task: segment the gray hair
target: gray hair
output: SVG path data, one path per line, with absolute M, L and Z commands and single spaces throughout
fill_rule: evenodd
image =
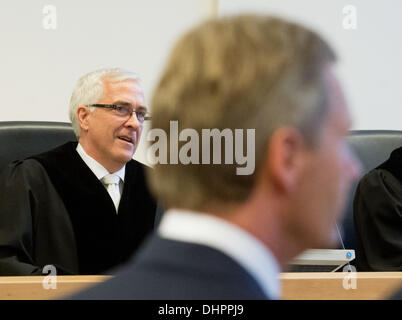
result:
M 106 79 L 111 82 L 120 82 L 128 79 L 139 80 L 139 78 L 135 73 L 118 68 L 104 68 L 102 69 L 96 70 L 85 75 L 80 78 L 73 92 L 70 100 L 69 115 L 75 135 L 79 138 L 80 134 L 80 127 L 77 116 L 77 110 L 80 105 L 96 104 L 103 95 L 104 85 L 104 80 Z

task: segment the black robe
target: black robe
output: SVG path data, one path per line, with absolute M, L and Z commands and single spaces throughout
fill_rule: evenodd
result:
M 356 254 L 356 266 L 358 271 L 402 271 L 402 146 L 392 152 L 389 159 L 365 175 L 360 182 L 356 191 L 354 202 L 354 215 L 357 241 Z
M 42 274 L 42 267 L 51 264 L 55 266 L 58 274 L 102 274 L 114 267 L 123 263 L 130 257 L 154 226 L 156 205 L 146 185 L 143 165 L 133 159 L 126 164 L 124 186 L 117 214 L 112 200 L 102 184 L 84 162 L 76 151 L 77 142 L 70 142 L 50 151 L 24 160 L 11 163 L 0 175 L 0 275 L 25 275 Z

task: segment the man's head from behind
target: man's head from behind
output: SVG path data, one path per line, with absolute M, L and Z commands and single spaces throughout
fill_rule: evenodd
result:
M 101 69 L 90 73 L 80 78 L 73 92 L 70 102 L 70 118 L 76 135 L 86 152 L 111 172 L 119 170 L 123 165 L 131 159 L 138 144 L 142 130 L 142 122 L 133 111 L 142 112 L 146 111 L 143 91 L 138 81 L 138 77 L 133 73 L 114 68 L 112 69 Z
M 169 120 L 178 120 L 179 129 L 192 128 L 200 132 L 204 128 L 255 129 L 255 172 L 250 175 L 236 175 L 235 165 L 157 165 L 149 174 L 152 188 L 167 207 L 185 208 L 218 214 L 248 230 L 265 242 L 288 247 L 295 246 L 294 252 L 309 246 L 327 246 L 331 241 L 329 234 L 341 211 L 349 184 L 357 175 L 358 165 L 345 144 L 344 137 L 349 127 L 347 108 L 337 81 L 331 70 L 331 64 L 336 60 L 333 51 L 318 35 L 300 26 L 275 18 L 247 15 L 209 21 L 189 32 L 176 44 L 153 98 L 153 127 L 169 131 Z

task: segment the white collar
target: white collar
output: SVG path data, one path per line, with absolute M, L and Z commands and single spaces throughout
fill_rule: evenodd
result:
M 280 299 L 281 291 L 279 276 L 280 268 L 275 258 L 268 248 L 260 241 L 252 235 L 239 227 L 215 216 L 209 214 L 176 209 L 170 209 L 164 215 L 158 229 L 158 233 L 161 237 L 181 241 L 196 243 L 209 246 L 219 250 L 232 258 L 248 271 L 260 285 L 268 297 L 272 299 Z
M 100 180 L 105 176 L 111 173 L 105 168 L 98 162 L 86 153 L 80 143 L 78 143 L 76 150 L 82 159 L 86 164 L 99 180 Z M 125 164 L 120 170 L 114 173 L 115 174 L 119 176 L 124 183 L 125 171 Z

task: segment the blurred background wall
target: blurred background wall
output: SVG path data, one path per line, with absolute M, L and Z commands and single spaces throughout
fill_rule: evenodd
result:
M 300 0 L 296 1 L 290 0 L 250 0 L 246 1 L 236 0 L 219 0 L 218 7 L 219 15 L 253 12 L 261 12 L 284 17 L 308 26 L 319 32 L 331 43 L 338 55 L 337 71 L 344 85 L 354 122 L 353 129 L 389 129 L 402 130 L 402 91 L 401 87 L 402 67 L 402 1 L 396 0 Z

